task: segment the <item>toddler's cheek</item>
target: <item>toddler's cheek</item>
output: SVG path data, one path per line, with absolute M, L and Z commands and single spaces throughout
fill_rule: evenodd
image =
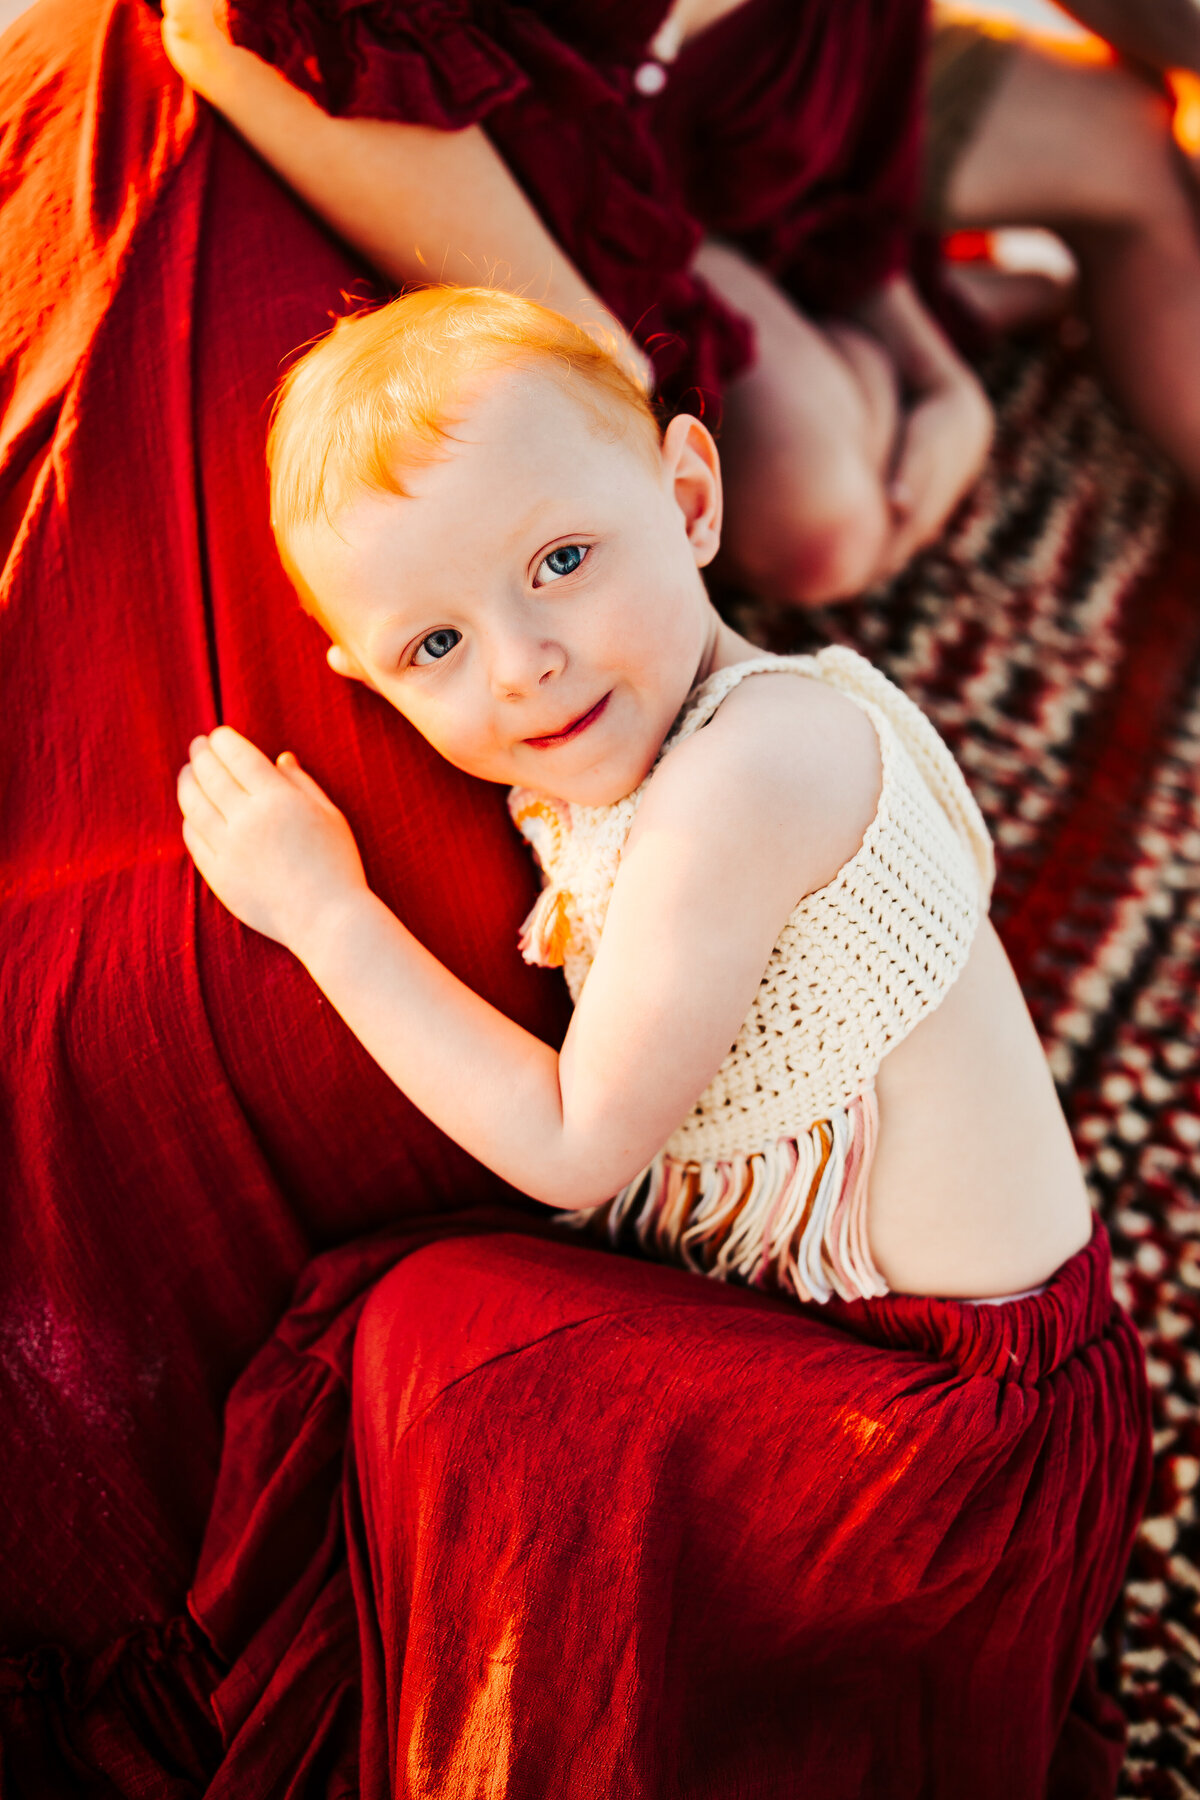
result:
M 407 721 L 419 732 L 442 759 L 468 776 L 487 781 L 511 784 L 517 778 L 509 772 L 510 758 L 505 747 L 491 738 L 464 731 L 458 726 L 448 724 L 444 718 L 419 720 L 410 716 Z

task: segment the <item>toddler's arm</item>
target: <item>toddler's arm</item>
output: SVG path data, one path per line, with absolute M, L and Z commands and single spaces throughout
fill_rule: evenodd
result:
M 383 120 L 331 117 L 256 54 L 233 44 L 215 22 L 213 0 L 163 0 L 163 43 L 170 61 L 187 82 L 229 119 L 240 134 L 313 209 L 395 283 L 494 284 L 532 297 L 587 326 L 598 326 L 626 347 L 627 357 L 646 375 L 650 365 L 556 243 L 480 127 L 453 132 Z
M 576 1209 L 606 1200 L 652 1159 L 711 1079 L 738 1033 L 784 921 L 802 893 L 822 884 L 852 854 L 874 809 L 879 777 L 877 742 L 866 718 L 842 697 L 790 676 L 756 678 L 751 705 L 739 689 L 707 728 L 671 753 L 649 787 L 622 862 L 599 951 L 560 1055 L 474 994 L 429 954 L 369 889 L 347 822 L 290 756 L 275 764 L 226 726 L 196 742 L 179 784 L 185 840 L 204 878 L 239 919 L 291 948 L 381 1068 L 429 1118 L 512 1185 L 548 1203 Z

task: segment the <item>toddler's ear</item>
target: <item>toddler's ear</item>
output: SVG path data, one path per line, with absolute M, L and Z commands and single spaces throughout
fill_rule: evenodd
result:
M 722 518 L 722 488 L 719 457 L 713 437 L 698 419 L 688 414 L 678 414 L 669 424 L 662 440 L 661 453 L 664 468 L 673 487 L 675 500 L 684 516 L 689 541 L 698 567 L 704 567 L 713 560 L 719 547 Z
M 327 651 L 327 663 L 331 670 L 340 676 L 353 680 L 357 680 L 370 688 L 374 688 L 374 684 L 352 655 L 338 644 L 331 644 Z

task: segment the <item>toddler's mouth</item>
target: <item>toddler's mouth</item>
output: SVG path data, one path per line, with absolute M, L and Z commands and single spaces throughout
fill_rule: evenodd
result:
M 557 733 L 545 736 L 528 738 L 523 742 L 534 748 L 553 748 L 565 743 L 578 736 L 602 716 L 611 698 L 611 690 L 586 712 L 582 714 Z

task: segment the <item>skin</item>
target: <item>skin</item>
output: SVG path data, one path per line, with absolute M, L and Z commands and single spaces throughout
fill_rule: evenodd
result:
M 708 242 L 697 255 L 696 271 L 753 322 L 759 338 L 759 362 L 726 390 L 721 436 L 732 501 L 722 573 L 785 603 L 810 604 L 846 597 L 894 572 L 931 539 L 982 468 L 991 438 L 991 411 L 976 377 L 952 349 L 904 276 L 885 283 L 853 318 L 821 325 L 802 315 L 776 285 L 728 246 Z M 648 362 L 549 233 L 480 127 L 449 133 L 390 121 L 331 118 L 262 60 L 230 42 L 212 0 L 163 0 L 163 44 L 176 70 L 219 111 L 308 204 L 394 282 L 491 283 L 534 298 L 619 342 L 623 355 L 653 381 Z M 673 9 L 680 42 L 732 10 L 731 0 L 699 0 Z
M 733 638 L 709 606 L 697 607 L 698 571 L 719 545 L 719 492 L 714 441 L 699 423 L 684 415 L 671 424 L 661 449 L 649 421 L 620 422 L 616 444 L 539 368 L 488 377 L 479 392 L 462 396 L 451 449 L 431 466 L 404 471 L 404 484 L 418 504 L 398 504 L 391 494 L 363 494 L 336 520 L 336 530 L 309 529 L 291 543 L 291 562 L 334 639 L 328 658 L 336 672 L 364 681 L 406 716 L 449 762 L 482 780 L 552 791 L 585 804 L 608 804 L 641 782 L 698 672 L 712 668 L 719 644 Z M 603 700 L 605 714 L 578 739 L 561 746 L 530 743 L 560 732 Z M 560 548 L 567 519 L 583 560 L 563 577 L 543 560 Z M 433 628 L 461 640 L 436 661 L 424 643 Z M 575 601 L 569 647 L 556 628 L 567 594 Z
M 1142 0 L 1065 0 L 1064 9 L 1092 32 L 1118 49 L 1121 53 L 1155 69 L 1181 68 L 1200 72 L 1200 0 L 1158 0 L 1150 7 Z
M 1162 91 L 1134 67 L 1046 40 L 1029 40 L 1016 48 L 976 132 L 956 166 L 948 191 L 946 224 L 975 229 L 1034 224 L 1056 231 L 1072 249 L 1080 269 L 1080 300 L 1107 383 L 1137 425 L 1169 456 L 1194 492 L 1200 492 L 1200 164 L 1184 154 L 1172 139 L 1172 106 Z M 1200 70 L 1200 6 L 1193 1 L 1073 0 L 1068 10 L 1150 70 Z
M 816 324 L 806 319 L 762 272 L 727 245 L 704 244 L 696 260 L 697 271 L 755 325 L 759 351 L 755 365 L 728 385 L 722 401 L 721 445 L 729 506 L 723 572 L 761 595 L 802 605 L 850 596 L 898 573 L 919 550 L 936 540 L 951 511 L 982 470 L 992 439 L 992 414 L 982 388 L 923 306 L 906 276 L 895 276 L 859 307 L 853 318 Z
M 332 635 L 330 667 L 373 687 L 456 765 L 483 779 L 524 785 L 587 804 L 611 803 L 651 774 L 617 876 L 598 954 L 558 1055 L 455 980 L 369 891 L 349 824 L 287 752 L 275 763 L 227 726 L 195 740 L 178 785 L 185 841 L 203 877 L 239 920 L 290 948 L 383 1069 L 433 1121 L 515 1186 L 552 1205 L 576 1209 L 606 1200 L 650 1160 L 713 1077 L 745 1016 L 784 921 L 802 896 L 827 883 L 857 848 L 877 806 L 881 767 L 875 731 L 860 708 L 822 683 L 770 672 L 739 685 L 709 724 L 654 765 L 666 731 L 696 680 L 756 653 L 711 608 L 700 572 L 718 551 L 722 489 L 715 445 L 698 420 L 678 417 L 656 445 L 642 422 L 607 430 L 555 375 L 534 366 L 494 372 L 464 399 L 445 458 L 403 473 L 411 498 L 365 493 L 288 548 Z M 1088 1237 L 1090 1216 L 1073 1150 L 1035 1034 L 998 940 L 985 923 L 965 970 L 941 1007 L 887 1058 L 879 1082 L 881 1141 L 867 1217 L 878 1266 L 895 1289 L 971 1296 L 1010 1292 L 1041 1282 Z

